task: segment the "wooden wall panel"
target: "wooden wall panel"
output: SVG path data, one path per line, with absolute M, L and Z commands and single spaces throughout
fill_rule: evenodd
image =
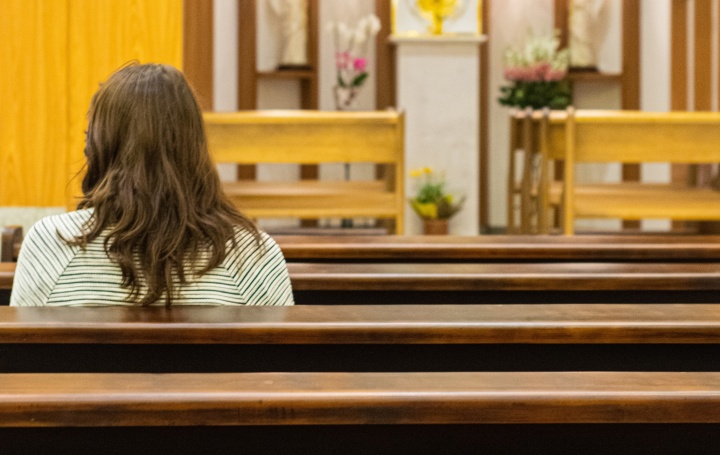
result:
M 181 68 L 182 60 L 182 0 L 7 0 L 2 3 L 3 13 L 0 18 L 0 62 L 20 62 L 11 66 L 14 71 L 2 71 L 0 82 L 3 100 L 10 100 L 0 117 L 0 142 L 3 148 L 0 170 L 0 205 L 75 206 L 73 195 L 79 195 L 80 177 L 69 184 L 69 179 L 81 170 L 84 163 L 84 133 L 86 125 L 86 114 L 92 94 L 109 74 L 129 61 L 168 63 Z
M 68 147 L 67 98 L 68 77 L 67 72 L 68 0 L 47 1 L 43 0 L 3 0 L 0 13 L 0 97 L 2 104 L 0 111 L 0 206 L 64 206 L 66 201 L 65 187 L 68 179 L 67 154 Z
M 84 160 L 83 150 L 86 115 L 90 100 L 100 83 L 116 70 L 134 59 L 141 63 L 165 63 L 182 68 L 182 0 L 125 0 L 121 1 L 71 0 L 69 15 L 71 22 L 69 37 L 70 56 L 69 63 L 70 73 L 69 96 L 69 164 L 74 169 L 80 169 Z M 73 186 L 76 192 L 79 188 L 79 179 Z

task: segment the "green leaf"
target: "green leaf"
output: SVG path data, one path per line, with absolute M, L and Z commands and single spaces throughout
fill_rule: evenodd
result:
M 368 76 L 368 72 L 364 72 L 355 77 L 352 82 L 352 86 L 359 86 L 365 81 Z

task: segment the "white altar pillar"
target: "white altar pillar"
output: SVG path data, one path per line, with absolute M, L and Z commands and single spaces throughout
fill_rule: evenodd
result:
M 479 105 L 480 75 L 480 45 L 487 39 L 483 36 L 415 37 L 396 36 L 391 39 L 397 47 L 397 106 L 406 113 L 405 170 L 410 170 L 430 166 L 436 171 L 444 171 L 447 182 L 447 190 L 454 195 L 466 197 L 463 209 L 450 220 L 450 235 L 479 235 L 479 157 L 480 115 Z M 408 205 L 406 209 L 406 234 L 422 234 L 422 222 Z M 406 194 L 412 197 L 414 189 L 413 179 L 406 178 Z

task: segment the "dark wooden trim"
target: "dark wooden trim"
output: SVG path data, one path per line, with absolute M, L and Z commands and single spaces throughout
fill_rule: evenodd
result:
M 256 5 L 255 0 L 238 0 L 238 106 L 239 110 L 252 110 L 256 109 L 257 101 L 257 87 L 256 36 Z
M 569 15 L 568 0 L 554 0 L 554 28 L 560 32 L 560 48 L 564 48 L 568 46 L 568 37 Z M 564 177 L 564 164 L 560 161 L 556 161 L 554 164 L 553 175 L 555 180 L 561 181 Z
M 312 78 L 301 79 L 301 109 L 309 109 L 314 110 L 319 108 L 318 76 L 319 62 L 319 39 L 318 35 L 319 25 L 319 0 L 308 0 L 307 8 L 308 24 L 307 55 L 309 64 L 312 69 Z M 300 178 L 303 180 L 317 180 L 319 177 L 319 167 L 316 165 L 300 165 Z M 314 227 L 318 226 L 318 220 L 301 220 L 300 222 L 302 227 Z
M 319 57 L 319 37 L 318 35 L 320 27 L 319 22 L 319 0 L 308 0 L 307 9 L 308 28 L 307 47 L 308 64 L 311 66 L 312 78 L 301 80 L 301 109 L 318 109 L 319 103 L 318 83 Z
M 673 0 L 672 5 L 671 16 L 672 20 L 671 25 L 671 110 L 686 111 L 687 109 L 687 4 L 686 0 Z
M 188 81 L 193 88 L 202 109 L 208 111 L 213 110 L 213 59 L 214 51 L 213 28 L 213 2 L 205 0 L 184 0 L 183 7 L 183 71 Z
M 489 195 L 490 191 L 489 182 L 489 153 L 490 147 L 489 142 L 489 118 L 491 98 L 490 94 L 489 83 L 490 72 L 489 67 L 490 63 L 489 58 L 489 43 L 482 43 L 480 47 L 480 104 L 479 108 L 480 116 L 480 126 L 479 124 L 480 137 L 479 176 L 480 180 L 479 189 L 479 222 L 481 231 L 489 227 L 490 223 L 489 208 Z M 490 15 L 492 0 L 484 0 L 482 5 L 483 9 L 482 14 L 482 28 L 483 34 L 488 35 L 491 33 L 491 23 L 489 19 Z
M 238 0 L 238 110 L 255 110 L 257 106 L 257 69 L 256 50 L 257 36 L 256 13 L 256 0 Z M 237 180 L 255 180 L 257 172 L 255 165 L 237 165 Z
M 554 28 L 560 32 L 560 48 L 564 48 L 568 46 L 569 9 L 568 0 L 554 0 Z
M 709 111 L 712 109 L 711 96 L 711 81 L 712 77 L 711 73 L 712 49 L 711 41 L 712 31 L 712 17 L 709 13 L 712 9 L 712 0 L 695 0 L 695 8 L 694 21 L 695 25 L 694 68 L 694 95 L 695 111 Z
M 297 262 L 437 262 L 545 262 L 552 261 L 575 262 L 608 261 L 647 263 L 656 262 L 720 261 L 720 236 L 659 235 L 586 235 L 569 237 L 559 236 L 516 235 L 470 236 L 386 236 L 278 235 L 274 237 L 288 261 Z
M 379 17 L 381 24 L 381 30 L 376 36 L 376 58 L 375 62 L 376 84 L 376 108 L 382 110 L 396 105 L 396 71 L 395 48 L 390 42 L 390 36 L 392 32 L 392 17 L 391 2 L 388 0 L 375 0 L 375 13 Z
M 720 304 L 606 304 L 430 305 L 385 305 L 360 306 L 231 307 L 201 308 L 197 307 L 157 308 L 109 307 L 105 308 L 81 307 L 69 312 L 63 308 L 20 308 L 0 307 L 0 345 L 63 345 L 68 344 L 135 345 L 388 345 L 423 344 L 427 345 L 488 344 L 699 344 L 718 345 L 720 341 Z
M 623 41 L 622 45 L 623 51 L 622 92 L 622 109 L 629 110 L 640 110 L 640 104 L 640 0 L 624 0 L 622 13 L 623 33 Z M 641 177 L 641 167 L 637 164 L 622 164 L 622 181 L 639 181 Z M 626 229 L 636 229 L 640 227 L 640 221 L 624 221 L 622 226 Z
M 673 0 L 671 6 L 671 110 L 678 111 L 687 111 L 688 104 L 687 95 L 688 79 L 687 30 L 687 0 Z M 689 166 L 682 164 L 671 164 L 671 182 L 676 183 L 687 184 L 689 177 Z M 672 221 L 672 227 L 674 231 L 685 229 L 689 223 L 678 221 Z

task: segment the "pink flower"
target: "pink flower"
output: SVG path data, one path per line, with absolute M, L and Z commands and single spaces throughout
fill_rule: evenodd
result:
M 336 63 L 336 68 L 339 70 L 344 69 L 350 66 L 351 59 L 350 56 L 349 52 L 345 51 L 346 52 L 340 52 L 336 53 L 335 57 Z
M 559 81 L 565 78 L 566 72 L 565 70 L 555 69 L 550 69 L 545 76 L 545 81 Z
M 551 65 L 546 62 L 542 62 L 535 65 L 533 69 L 535 78 L 540 81 L 546 80 L 546 75 L 551 70 Z
M 365 70 L 367 66 L 367 60 L 364 58 L 355 58 L 353 62 L 354 69 L 360 72 L 366 71 Z

